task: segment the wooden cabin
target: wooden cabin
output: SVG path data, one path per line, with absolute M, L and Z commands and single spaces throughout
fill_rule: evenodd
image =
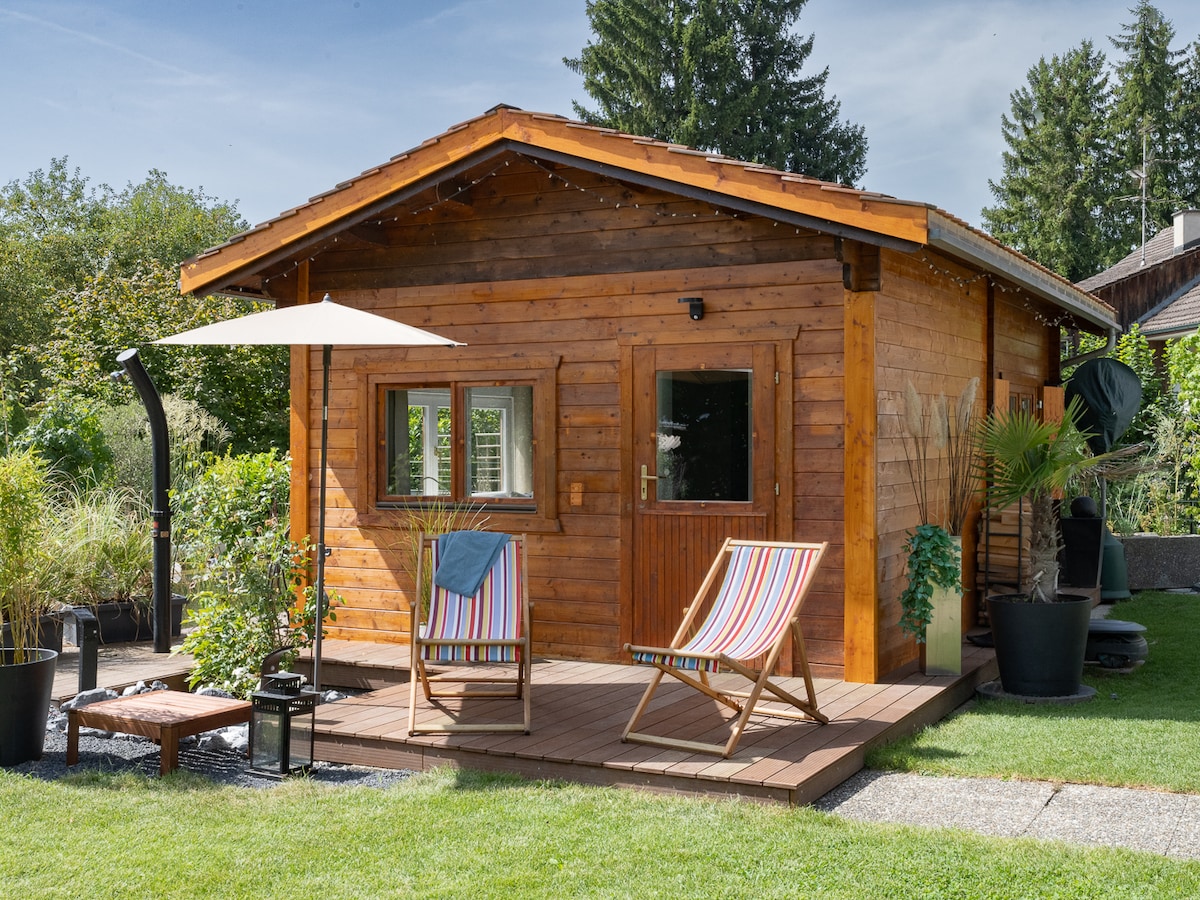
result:
M 908 381 L 924 394 L 955 396 L 974 375 L 987 387 L 987 402 L 1037 403 L 1043 386 L 1058 384 L 1059 324 L 1100 332 L 1116 328 L 1113 311 L 1102 302 L 939 209 L 547 115 L 498 106 L 181 265 L 181 292 L 247 294 L 285 305 L 333 298 L 467 343 L 462 348 L 333 348 L 326 582 L 343 600 L 331 638 L 406 642 L 409 581 L 396 555 L 410 511 L 436 502 L 486 506 L 487 528 L 529 535 L 535 652 L 548 657 L 621 662 L 623 644 L 668 641 L 721 540 L 728 535 L 831 542 L 831 552 L 804 609 L 803 630 L 816 674 L 870 683 L 915 662 L 919 648 L 897 628 L 906 531 L 920 523 L 899 440 L 898 410 Z M 299 536 L 316 530 L 321 348 L 295 347 L 292 356 L 293 529 Z M 963 601 L 969 623 L 975 598 Z

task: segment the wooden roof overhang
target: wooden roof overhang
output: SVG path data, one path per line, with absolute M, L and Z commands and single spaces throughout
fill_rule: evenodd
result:
M 291 210 L 181 264 L 180 293 L 222 293 L 263 296 L 263 276 L 274 267 L 302 258 L 342 233 L 360 228 L 423 192 L 490 164 L 508 154 L 518 154 L 551 164 L 569 166 L 645 188 L 659 189 L 735 212 L 758 215 L 784 223 L 903 252 L 931 246 L 970 265 L 1005 278 L 1101 330 L 1118 327 L 1112 309 L 1098 299 L 964 223 L 927 204 L 898 199 L 673 144 L 579 123 L 557 116 L 501 106 L 457 126 Z

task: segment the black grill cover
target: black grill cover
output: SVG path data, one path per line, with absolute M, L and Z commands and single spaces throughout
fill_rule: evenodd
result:
M 1082 400 L 1077 424 L 1081 430 L 1092 435 L 1088 440 L 1089 448 L 1097 454 L 1109 451 L 1124 433 L 1139 410 L 1142 396 L 1142 388 L 1137 375 L 1130 367 L 1114 359 L 1103 358 L 1086 361 L 1078 367 L 1066 385 L 1065 394 L 1068 405 L 1076 395 Z

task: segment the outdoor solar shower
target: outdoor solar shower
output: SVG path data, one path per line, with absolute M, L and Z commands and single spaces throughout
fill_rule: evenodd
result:
M 171 648 L 171 516 L 169 500 L 170 475 L 169 464 L 169 437 L 165 415 L 159 394 L 137 355 L 137 349 L 127 349 L 117 356 L 117 360 L 137 391 L 148 413 L 152 447 L 152 496 L 153 504 L 151 521 L 153 560 L 153 642 L 155 653 L 168 653 Z M 114 372 L 113 378 L 120 377 L 122 373 Z

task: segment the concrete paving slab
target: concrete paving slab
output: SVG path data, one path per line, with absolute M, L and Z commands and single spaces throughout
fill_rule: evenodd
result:
M 1200 860 L 1200 796 L 1186 795 L 1186 803 L 1166 852 L 1168 856 L 1187 859 Z
M 1200 796 L 1087 785 L 924 776 L 902 773 L 863 770 L 813 804 L 815 808 L 854 820 L 961 829 L 1001 837 L 1028 837 L 1043 840 L 1056 840 L 1079 845 L 1119 847 L 1183 859 L 1200 860 Z
M 863 770 L 815 803 L 814 807 L 851 819 L 964 829 L 997 836 L 1016 837 L 1025 835 L 1054 794 L 1054 786 L 1043 783 L 961 778 L 948 778 Z
M 1165 855 L 1188 802 L 1186 795 L 1075 784 L 1065 784 L 1057 791 L 1027 832 L 1029 836 L 1044 839 L 1055 839 L 1077 844 L 1122 847 Z

